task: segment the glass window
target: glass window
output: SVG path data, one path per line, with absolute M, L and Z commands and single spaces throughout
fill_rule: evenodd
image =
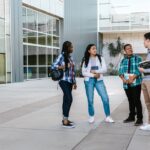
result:
M 58 47 L 59 47 L 59 37 L 55 37 L 54 35 L 53 40 L 53 46 Z
M 39 33 L 38 36 L 38 44 L 41 45 L 46 45 L 46 34 Z
M 23 24 L 23 28 L 27 28 L 27 15 L 26 14 L 27 10 L 26 12 L 27 9 L 23 7 L 22 12 L 22 18 Z
M 42 47 L 39 47 L 39 51 L 38 55 L 39 59 L 38 58 L 39 62 L 38 64 L 41 65 L 46 65 L 46 48 Z
M 39 67 L 39 78 L 43 78 L 47 77 L 47 68 L 45 67 Z
M 47 33 L 52 34 L 53 32 L 53 18 L 51 16 L 47 16 Z
M 37 33 L 35 32 L 28 31 L 28 43 L 37 44 Z
M 26 43 L 28 42 L 28 30 L 23 30 L 23 42 Z
M 24 59 L 24 65 L 25 65 L 29 64 L 27 62 L 27 46 L 25 44 L 23 47 Z
M 52 46 L 52 36 L 51 35 L 47 35 L 47 44 L 48 46 Z
M 41 32 L 46 32 L 47 28 L 46 23 L 46 15 L 41 13 L 38 13 L 38 31 Z
M 37 67 L 28 67 L 28 79 L 32 79 L 37 78 Z
M 27 19 L 28 29 L 35 30 L 37 30 L 37 13 L 36 12 L 31 10 L 32 9 L 27 9 Z
M 5 54 L 0 53 L 0 83 L 5 83 L 6 81 L 6 75 L 5 62 Z
M 37 65 L 37 47 L 35 46 L 28 46 L 28 65 Z
M 48 63 L 47 61 L 48 64 L 46 65 L 51 65 L 52 63 L 52 49 L 48 48 L 47 51 L 47 57 Z
M 1 53 L 5 52 L 5 31 L 4 33 L 5 29 L 5 26 L 4 19 L 1 19 L 0 17 L 0 52 L 3 52 Z
M 24 79 L 27 79 L 28 70 L 27 72 L 28 68 L 29 67 L 24 67 Z
M 59 20 L 55 19 L 53 19 L 53 34 L 59 36 Z
M 53 49 L 53 60 L 54 62 L 57 58 L 59 54 L 59 50 L 57 49 Z

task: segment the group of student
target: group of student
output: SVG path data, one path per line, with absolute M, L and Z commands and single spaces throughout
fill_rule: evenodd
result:
M 124 44 L 124 50 L 125 54 L 120 64 L 119 71 L 119 76 L 122 80 L 124 89 L 129 103 L 129 114 L 127 118 L 123 121 L 124 123 L 135 122 L 134 126 L 140 126 L 140 130 L 150 130 L 150 68 L 148 69 L 140 68 L 138 63 L 142 62 L 142 58 L 140 56 L 133 54 L 132 44 Z M 98 54 L 97 55 L 96 45 L 92 44 L 89 44 L 86 49 L 83 57 L 81 66 L 82 68 L 82 74 L 84 78 L 84 82 L 87 99 L 88 105 L 88 112 L 89 116 L 88 123 L 94 123 L 94 113 L 95 115 L 93 103 L 94 99 L 94 89 L 96 89 L 102 101 L 105 115 L 106 116 L 105 121 L 109 123 L 115 123 L 110 114 L 109 98 L 103 79 L 103 74 L 107 72 L 106 64 L 104 58 Z M 63 70 L 63 78 L 58 82 L 63 92 L 63 100 L 62 109 L 63 113 L 62 126 L 66 128 L 75 128 L 75 123 L 69 120 L 69 114 L 71 106 L 73 99 L 72 94 L 72 90 L 77 88 L 75 76 L 75 63 L 71 55 L 73 52 L 73 46 L 71 42 L 67 41 L 63 43 L 62 51 L 61 53 L 53 64 L 51 69 L 59 69 Z M 141 100 L 141 88 L 144 95 L 145 103 L 147 107 L 149 119 L 147 123 L 143 125 L 143 116 Z M 150 32 L 144 35 L 144 44 L 145 48 L 148 48 L 148 52 L 146 60 L 150 60 Z

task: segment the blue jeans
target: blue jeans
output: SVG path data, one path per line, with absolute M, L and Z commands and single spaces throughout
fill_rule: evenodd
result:
M 90 78 L 89 81 L 84 81 L 85 85 L 86 93 L 88 101 L 88 111 L 90 116 L 94 116 L 93 97 L 94 99 L 94 89 L 95 87 L 97 91 L 102 100 L 103 104 L 104 110 L 106 117 L 109 116 L 110 116 L 110 111 L 109 100 L 105 85 L 104 84 L 103 80 L 97 81 L 98 80 L 94 78 Z

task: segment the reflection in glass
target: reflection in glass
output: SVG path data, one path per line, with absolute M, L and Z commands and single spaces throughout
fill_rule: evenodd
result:
M 48 64 L 46 65 L 51 65 L 52 63 L 52 49 L 48 48 L 47 51 L 47 56 Z
M 53 34 L 58 36 L 59 34 L 59 20 L 55 19 L 53 19 Z
M 46 48 L 42 47 L 39 47 L 39 51 L 38 55 L 39 59 L 38 58 L 39 62 L 38 64 L 41 65 L 46 65 Z
M 47 35 L 47 44 L 48 46 L 52 46 L 52 36 L 51 35 Z
M 38 44 L 37 43 L 37 33 L 35 32 L 28 31 L 28 43 Z
M 53 30 L 53 18 L 51 16 L 47 16 L 47 33 L 52 34 Z
M 53 60 L 54 62 L 57 58 L 59 54 L 59 50 L 57 49 L 53 49 Z
M 37 65 L 37 47 L 35 46 L 28 46 L 28 65 Z
M 46 67 L 39 67 L 39 78 L 43 78 L 47 77 L 47 71 Z
M 23 42 L 26 43 L 28 42 L 28 30 L 23 30 Z
M 37 67 L 28 67 L 28 79 L 32 79 L 37 78 Z
M 27 9 L 27 19 L 28 23 L 27 21 L 28 27 L 28 29 L 35 30 L 37 30 L 37 12 L 30 10 L 32 9 Z
M 24 65 L 27 65 L 27 56 L 28 58 L 27 53 L 27 46 L 25 44 L 23 47 L 24 60 Z
M 53 46 L 58 47 L 59 47 L 59 37 L 55 37 L 54 35 L 53 40 Z
M 38 36 L 38 44 L 41 45 L 46 45 L 46 34 L 43 34 L 39 33 Z
M 46 15 L 42 13 L 38 13 L 38 31 L 41 32 L 46 32 Z

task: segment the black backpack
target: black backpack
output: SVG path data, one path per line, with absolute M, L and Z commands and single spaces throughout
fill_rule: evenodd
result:
M 61 69 L 62 70 L 58 69 L 53 69 L 51 72 L 51 77 L 53 81 L 58 81 L 63 78 L 64 71 Z

